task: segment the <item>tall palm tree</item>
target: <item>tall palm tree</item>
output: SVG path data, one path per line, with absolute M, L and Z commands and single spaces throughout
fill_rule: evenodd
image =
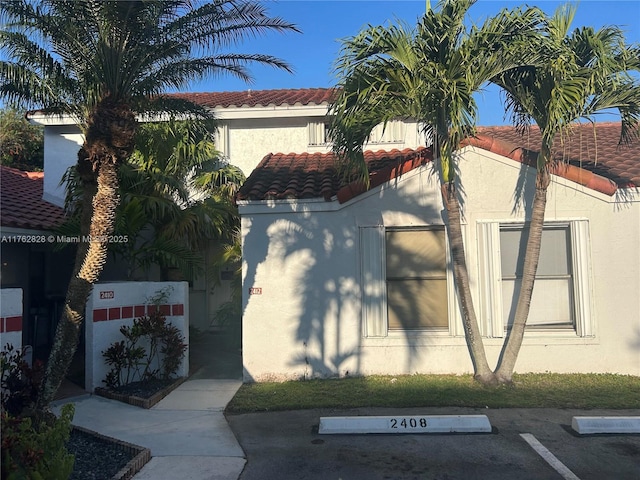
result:
M 597 31 L 589 27 L 579 28 L 570 33 L 569 29 L 575 13 L 575 7 L 567 5 L 559 8 L 547 24 L 544 34 L 546 54 L 550 60 L 540 65 L 515 69 L 501 74 L 493 80 L 506 92 L 507 105 L 512 112 L 516 125 L 523 131 L 534 121 L 539 127 L 542 139 L 537 159 L 537 173 L 523 267 L 522 280 L 513 323 L 509 331 L 496 373 L 500 382 L 510 383 L 522 342 L 532 296 L 539 257 L 550 176 L 549 170 L 553 162 L 551 153 L 555 142 L 570 134 L 572 125 L 581 120 L 594 120 L 597 113 L 604 110 L 617 109 L 622 119 L 620 142 L 625 143 L 637 138 L 640 118 L 640 86 L 631 72 L 640 70 L 640 48 L 625 45 L 623 32 L 618 27 L 606 27 Z
M 42 409 L 48 406 L 66 373 L 76 348 L 86 300 L 103 267 L 107 252 L 106 240 L 112 232 L 118 200 L 118 169 L 128 158 L 133 150 L 137 125 L 136 114 L 177 112 L 195 117 L 206 118 L 211 116 L 206 110 L 186 101 L 160 95 L 169 88 L 183 88 L 193 80 L 226 73 L 250 81 L 247 65 L 257 63 L 290 70 L 286 63 L 269 55 L 231 53 L 227 51 L 246 38 L 271 31 L 291 31 L 297 28 L 282 19 L 268 16 L 263 6 L 251 0 L 214 0 L 206 3 L 190 0 L 15 0 L 0 3 L 0 47 L 9 60 L 0 62 L 0 96 L 10 102 L 44 108 L 53 113 L 64 113 L 74 116 L 84 135 L 84 142 L 78 154 L 78 172 L 83 182 L 83 233 L 90 234 L 94 241 L 79 246 L 73 275 L 68 288 L 65 304 L 48 363 L 37 406 Z
M 495 377 L 488 365 L 472 300 L 462 238 L 461 213 L 455 152 L 461 140 L 474 132 L 477 108 L 473 96 L 487 81 L 512 68 L 530 64 L 535 61 L 539 25 L 543 16 L 538 9 L 504 10 L 481 26 L 467 29 L 463 21 L 474 0 L 442 0 L 437 11 L 429 9 L 413 30 L 404 25 L 369 27 L 356 36 L 345 41 L 337 64 L 340 92 L 330 111 L 334 118 L 330 132 L 336 154 L 357 170 L 361 179 L 367 183 L 368 177 L 363 156 L 363 144 L 375 126 L 397 118 L 412 118 L 421 123 L 426 137 L 433 140 L 434 156 L 447 216 L 446 220 L 456 286 L 461 302 L 465 335 L 477 380 L 488 384 L 495 383 Z M 532 47 L 526 50 L 519 47 L 524 44 Z

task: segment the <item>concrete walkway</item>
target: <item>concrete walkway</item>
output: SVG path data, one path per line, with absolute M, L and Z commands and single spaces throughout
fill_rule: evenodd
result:
M 224 409 L 242 384 L 240 380 L 208 379 L 196 379 L 192 378 L 181 385 L 151 409 L 144 409 L 94 395 L 87 395 L 61 400 L 52 404 L 56 413 L 62 405 L 72 402 L 75 406 L 74 424 L 111 437 L 151 449 L 152 460 L 135 476 L 133 480 L 173 480 L 182 478 L 192 480 L 237 480 L 246 464 L 245 456 L 223 414 Z

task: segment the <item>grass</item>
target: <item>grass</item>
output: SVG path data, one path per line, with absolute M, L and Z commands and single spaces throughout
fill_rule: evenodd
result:
M 469 375 L 456 376 L 452 375 L 370 376 L 366 377 L 286 382 L 282 383 L 256 383 L 243 385 L 227 407 L 226 412 L 234 414 L 241 413 L 323 408 L 394 407 L 437 407 L 441 406 L 462 407 L 517 408 L 640 409 L 640 377 L 609 374 L 546 374 L 514 374 L 514 385 L 491 388 L 482 386 Z

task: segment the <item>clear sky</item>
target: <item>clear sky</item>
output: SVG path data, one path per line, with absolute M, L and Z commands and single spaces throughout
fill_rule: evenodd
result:
M 395 1 L 373 0 L 280 0 L 266 2 L 270 15 L 279 16 L 296 25 L 303 33 L 271 34 L 242 44 L 237 50 L 249 53 L 265 53 L 280 57 L 289 63 L 294 69 L 294 74 L 263 67 L 253 67 L 251 71 L 256 80 L 250 85 L 231 77 L 219 77 L 193 85 L 188 91 L 230 91 L 255 89 L 330 87 L 336 83 L 331 69 L 340 48 L 340 39 L 356 35 L 364 26 L 385 24 L 399 18 L 414 26 L 419 16 L 425 12 L 426 0 L 399 0 Z M 607 25 L 618 25 L 625 31 L 628 43 L 640 43 L 640 0 L 581 0 L 572 27 L 591 26 L 597 28 Z M 479 0 L 470 10 L 470 20 L 477 24 L 505 8 L 512 8 L 526 4 L 539 7 L 551 15 L 563 2 L 549 0 L 511 1 Z M 487 89 L 477 99 L 480 108 L 479 125 L 497 125 L 507 123 L 497 90 Z M 437 4 L 437 0 L 431 0 L 432 8 Z

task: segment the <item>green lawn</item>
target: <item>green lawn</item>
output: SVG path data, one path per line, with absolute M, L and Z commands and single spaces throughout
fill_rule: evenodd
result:
M 226 413 L 239 413 L 320 408 L 395 407 L 418 407 L 441 406 L 505 408 L 573 408 L 640 409 L 640 377 L 608 374 L 547 374 L 514 374 L 514 385 L 489 388 L 481 386 L 469 375 L 458 376 L 450 375 L 375 376 L 352 378 L 287 382 L 283 383 L 256 383 L 243 385 L 226 409 Z

